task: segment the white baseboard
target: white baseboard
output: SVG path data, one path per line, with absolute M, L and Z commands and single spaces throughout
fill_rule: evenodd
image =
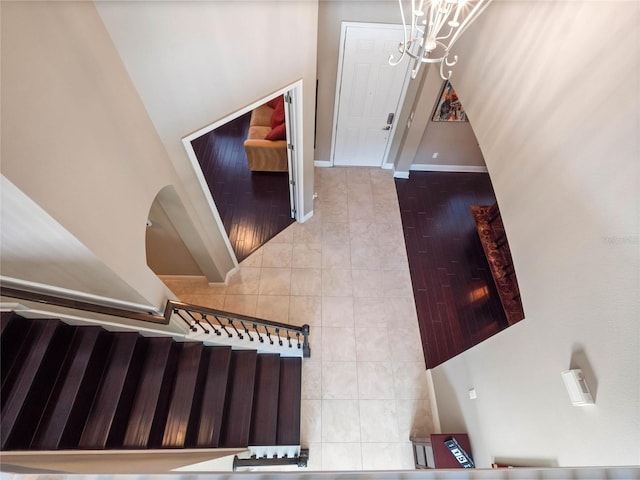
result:
M 425 171 L 448 172 L 480 173 L 487 173 L 488 171 L 486 166 L 455 165 L 448 165 L 426 164 L 412 164 L 410 168 L 411 171 Z
M 333 166 L 331 161 L 325 160 L 314 160 L 314 166 L 317 167 L 331 167 Z
M 394 164 L 392 163 L 385 163 L 381 165 L 381 168 L 386 170 L 390 170 L 394 168 Z
M 234 268 L 227 272 L 225 279 L 224 285 L 228 285 L 231 277 L 240 269 L 240 266 L 238 265 L 237 264 Z
M 393 177 L 395 178 L 408 179 L 409 177 L 409 171 L 394 171 Z
M 432 416 L 434 431 L 434 433 L 442 433 L 437 403 L 431 368 L 426 370 L 427 395 L 429 399 Z
M 307 221 L 313 217 L 314 213 L 314 211 L 313 210 L 308 213 L 300 218 L 299 222 L 302 223 L 306 222 Z

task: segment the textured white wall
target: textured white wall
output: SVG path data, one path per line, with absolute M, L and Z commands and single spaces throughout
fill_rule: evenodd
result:
M 521 289 L 525 320 L 433 370 L 443 429 L 470 429 L 476 460 L 483 467 L 496 458 L 521 464 L 571 466 L 640 464 L 639 196 L 640 188 L 640 2 L 550 1 L 502 1 L 493 3 L 456 49 L 461 59 L 455 71 L 456 86 L 471 117 L 501 208 Z M 570 367 L 582 367 L 595 394 L 595 407 L 572 407 L 559 373 Z M 466 390 L 474 387 L 479 399 L 469 401 Z

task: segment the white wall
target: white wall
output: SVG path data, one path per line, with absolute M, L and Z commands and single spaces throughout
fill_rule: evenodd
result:
M 289 2 L 271 1 L 226 1 L 210 2 L 151 1 L 147 2 L 96 2 L 97 8 L 180 178 L 189 188 L 199 215 L 208 215 L 208 208 L 203 195 L 198 193 L 197 179 L 187 159 L 181 138 L 229 115 L 275 91 L 303 79 L 303 142 L 304 214 L 312 209 L 313 181 L 313 132 L 315 92 L 317 1 Z
M 497 1 L 462 39 L 457 52 L 461 59 L 454 72 L 455 85 L 474 126 L 500 204 L 519 281 L 526 318 L 518 324 L 433 370 L 443 429 L 469 429 L 477 462 L 484 467 L 495 458 L 522 464 L 546 464 L 563 466 L 640 464 L 639 196 L 640 188 L 640 3 L 621 1 Z M 570 367 L 582 367 L 595 394 L 595 407 L 572 407 L 559 373 Z M 467 389 L 474 387 L 479 399 L 469 401 Z
M 92 3 L 88 2 L 2 2 L 2 173 L 103 263 L 110 274 L 115 274 L 147 302 L 161 309 L 170 292 L 145 264 L 145 225 L 150 206 L 157 192 L 163 187 L 176 181 L 177 176 L 137 94 Z M 43 276 L 51 266 L 43 260 L 39 265 Z M 181 196 L 185 196 L 185 187 L 178 186 Z M 32 259 L 37 259 L 39 252 L 33 251 Z M 96 268 L 94 273 L 98 278 L 102 273 Z

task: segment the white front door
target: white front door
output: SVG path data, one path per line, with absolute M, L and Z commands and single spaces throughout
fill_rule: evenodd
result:
M 408 72 L 408 62 L 406 58 L 399 66 L 389 66 L 389 56 L 399 57 L 398 44 L 403 40 L 402 25 L 344 23 L 342 25 L 341 45 L 342 49 L 338 70 L 336 108 L 334 116 L 334 137 L 332 153 L 333 164 L 343 166 L 381 166 L 385 161 L 395 128 L 395 120 L 399 113 L 409 77 Z

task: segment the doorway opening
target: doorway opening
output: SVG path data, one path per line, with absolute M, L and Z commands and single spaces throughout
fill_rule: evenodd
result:
M 298 215 L 298 207 L 302 194 L 296 186 L 302 185 L 300 177 L 303 168 L 297 167 L 302 157 L 296 154 L 301 148 L 301 138 L 296 134 L 302 130 L 295 127 L 302 122 L 299 107 L 302 91 L 301 81 L 292 85 L 182 139 L 194 169 L 220 229 L 225 231 L 227 247 L 236 265 L 295 221 Z M 280 125 L 285 134 L 278 139 L 259 138 L 271 132 L 270 118 L 265 118 L 264 111 L 273 110 L 278 101 L 283 101 L 285 123 Z M 255 146 L 256 141 L 272 145 L 259 146 L 257 155 L 249 149 Z M 270 148 L 282 148 L 282 152 L 273 157 Z M 276 113 L 269 111 L 269 117 Z

